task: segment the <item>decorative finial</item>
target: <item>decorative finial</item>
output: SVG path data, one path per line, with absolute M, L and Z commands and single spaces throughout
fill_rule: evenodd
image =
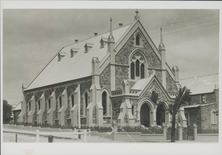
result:
M 134 16 L 134 20 L 140 20 L 140 16 L 138 14 L 139 12 L 137 8 L 135 12 L 137 14 Z
M 114 39 L 114 38 L 112 34 L 112 18 L 110 18 L 110 33 L 108 38 L 110 42 L 111 40 L 113 43 Z
M 160 39 L 159 50 L 161 51 L 165 51 L 165 47 L 163 43 L 162 30 L 162 26 L 160 29 Z

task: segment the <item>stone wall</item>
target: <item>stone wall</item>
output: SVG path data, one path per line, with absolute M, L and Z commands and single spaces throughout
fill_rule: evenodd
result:
M 53 113 L 53 124 L 57 118 L 58 120 L 58 115 L 59 105 L 57 104 L 59 104 L 57 99 L 59 98 L 59 97 L 63 92 L 65 88 L 66 87 L 60 87 L 55 89 L 56 103 L 56 107 Z
M 44 96 L 45 94 L 45 111 L 43 113 L 42 119 L 42 123 L 43 123 L 47 120 L 47 116 L 48 104 L 48 100 L 54 90 L 52 89 L 48 89 L 50 90 L 46 90 Z M 52 100 L 51 103 L 52 105 Z
M 190 105 L 198 104 L 202 103 L 200 101 L 200 95 L 191 95 L 191 100 Z M 191 92 L 192 94 L 192 89 Z
M 216 97 L 215 93 L 208 93 L 210 94 L 206 94 L 206 103 L 212 103 L 216 102 Z
M 111 88 L 110 79 L 110 65 L 108 65 L 103 71 L 100 76 L 100 83 L 101 89 L 102 89 L 106 88 L 109 92 L 111 95 L 110 90 L 111 90 L 110 86 Z
M 85 90 L 89 90 L 87 91 L 90 92 L 90 88 L 92 84 L 92 83 L 91 79 L 90 81 L 80 84 L 80 92 L 81 100 L 80 104 L 81 102 L 80 107 L 80 115 L 83 115 L 84 105 L 86 103 L 83 103 L 84 99 L 83 101 L 83 92 L 84 94 Z M 88 106 L 90 102 L 90 94 L 88 94 Z
M 120 107 L 122 103 L 122 99 L 114 99 L 116 100 L 112 100 L 112 109 L 113 107 L 112 112 L 112 118 L 113 120 L 117 120 L 120 113 Z
M 166 89 L 168 93 L 175 93 L 179 92 L 177 91 L 177 87 L 175 82 L 168 72 L 167 70 L 166 72 Z
M 28 119 L 28 115 L 29 109 L 28 104 L 29 106 L 29 102 L 33 95 L 33 93 L 28 93 L 24 95 L 26 106 L 26 114 L 25 114 L 27 118 L 26 117 L 26 122 Z
M 202 120 L 201 124 L 201 128 L 204 130 L 205 129 L 211 129 L 215 130 L 213 129 L 218 129 L 218 124 L 211 124 L 211 111 L 214 110 L 212 109 L 217 110 L 217 106 L 216 104 L 212 104 L 210 105 L 202 106 L 201 109 L 201 122 Z
M 128 79 L 129 77 L 129 71 L 128 67 L 115 66 L 117 67 L 115 67 L 116 81 L 116 90 L 122 89 L 122 83 L 124 79 Z

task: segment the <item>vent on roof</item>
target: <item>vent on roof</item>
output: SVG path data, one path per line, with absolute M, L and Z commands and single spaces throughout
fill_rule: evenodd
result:
M 78 51 L 80 49 L 71 47 L 70 54 L 71 59 Z
M 78 39 L 75 39 L 75 43 L 79 42 L 78 41 Z
M 119 23 L 119 27 L 122 27 L 123 25 L 123 23 Z
M 101 38 L 100 43 L 100 48 L 104 48 L 104 47 L 106 44 L 108 40 L 107 38 Z
M 99 33 L 94 33 L 94 36 L 97 36 L 98 34 Z
M 85 53 L 86 53 L 92 48 L 93 44 L 89 43 L 86 43 L 84 47 L 85 47 Z
M 64 56 L 65 58 L 65 53 L 60 52 L 59 54 L 58 52 L 58 61 L 61 61 Z

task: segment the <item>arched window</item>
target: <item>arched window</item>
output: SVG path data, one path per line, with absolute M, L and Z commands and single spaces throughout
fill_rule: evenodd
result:
M 218 120 L 217 116 L 218 117 L 217 115 L 217 111 L 216 110 L 212 110 L 211 113 L 211 124 L 217 124 L 217 118 Z
M 139 76 L 139 60 L 137 60 L 136 63 L 136 76 Z
M 134 115 L 134 105 L 132 105 L 132 115 Z
M 131 79 L 135 79 L 135 77 L 134 74 L 135 76 L 134 69 L 134 63 L 132 61 L 131 66 Z
M 189 115 L 186 111 L 185 116 L 187 120 L 186 123 L 188 127 L 190 124 L 190 120 Z
M 136 45 L 140 45 L 140 36 L 138 34 L 136 37 Z
M 48 106 L 50 110 L 51 107 L 51 101 L 49 97 L 48 102 Z
M 104 91 L 102 94 L 102 101 L 103 111 L 103 115 L 106 116 L 107 114 L 107 93 Z
M 72 108 L 74 105 L 74 95 L 72 95 L 71 98 Z
M 86 109 L 88 105 L 88 96 L 86 92 L 85 94 L 85 105 Z
M 39 99 L 38 103 L 39 111 L 41 108 L 41 104 Z
M 31 102 L 29 102 L 29 111 L 31 111 Z
M 144 75 L 144 64 L 141 64 L 141 78 L 142 80 L 145 76 Z
M 157 108 L 156 115 L 156 117 L 157 121 L 156 119 L 157 125 L 163 125 L 161 124 L 165 123 L 165 112 L 164 105 L 163 104 L 159 104 Z
M 60 107 L 61 109 L 62 106 L 62 100 L 61 95 L 59 99 Z

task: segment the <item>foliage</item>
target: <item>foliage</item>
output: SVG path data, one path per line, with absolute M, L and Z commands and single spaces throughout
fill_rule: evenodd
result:
M 190 90 L 185 87 L 181 88 L 180 88 L 178 92 L 178 94 L 175 100 L 175 103 L 172 105 L 173 104 L 169 105 L 169 109 L 168 109 L 169 111 L 172 115 L 172 125 L 171 138 L 171 142 L 175 142 L 175 125 L 176 115 L 178 111 L 181 106 L 181 105 L 185 105 L 189 102 L 191 101 L 190 94 Z
M 10 122 L 11 118 L 12 110 L 12 106 L 9 104 L 8 103 L 6 100 L 3 100 L 3 123 Z
M 126 127 L 118 128 L 118 132 L 140 132 L 144 134 L 163 134 L 163 129 L 161 127 L 157 126 L 152 127 L 144 128 L 141 126 L 137 126 L 133 127 L 129 126 L 124 126 Z

